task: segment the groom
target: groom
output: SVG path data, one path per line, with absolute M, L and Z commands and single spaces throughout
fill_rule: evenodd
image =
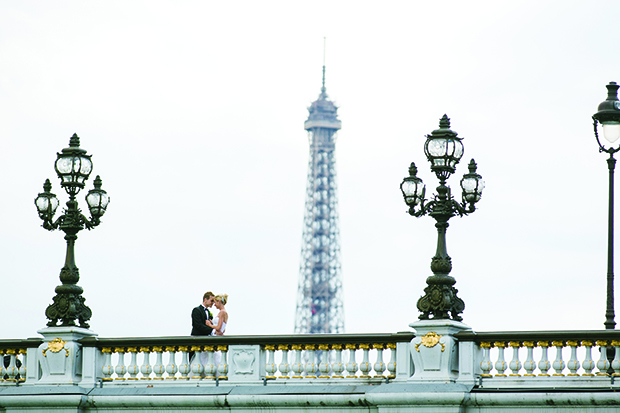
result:
M 214 299 L 215 295 L 209 291 L 204 294 L 203 299 L 203 303 L 192 310 L 192 327 L 191 336 L 207 336 L 211 335 L 213 329 L 206 325 L 206 320 L 212 320 L 213 317 L 208 309 L 214 304 Z

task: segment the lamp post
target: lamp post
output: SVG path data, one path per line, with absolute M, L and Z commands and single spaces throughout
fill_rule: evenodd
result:
M 51 327 L 58 326 L 59 321 L 61 326 L 75 326 L 78 319 L 80 327 L 89 328 L 88 322 L 92 314 L 90 308 L 84 304 L 83 289 L 77 285 L 79 278 L 79 271 L 75 264 L 74 247 L 78 232 L 85 228 L 90 230 L 100 224 L 100 218 L 104 214 L 110 199 L 105 191 L 101 189 L 101 180 L 98 175 L 94 181 L 94 189 L 90 190 L 86 196 L 86 201 L 90 210 L 91 218 L 86 218 L 79 209 L 76 197 L 80 190 L 84 188 L 92 169 L 91 155 L 87 155 L 85 150 L 79 147 L 80 142 L 78 137 L 75 133 L 70 139 L 69 147 L 62 150 L 57 156 L 55 167 L 56 172 L 61 181 L 61 187 L 65 189 L 70 198 L 62 214 L 54 221 L 54 215 L 59 203 L 58 198 L 51 191 L 52 186 L 48 178 L 43 185 L 44 191 L 35 198 L 35 203 L 39 216 L 43 221 L 42 227 L 50 231 L 60 228 L 66 235 L 67 247 L 65 264 L 60 273 L 60 279 L 62 284 L 56 287 L 53 303 L 47 307 L 45 314 L 50 321 L 47 325 Z
M 598 110 L 593 116 L 594 133 L 599 146 L 599 152 L 605 152 L 609 154 L 607 161 L 609 173 L 608 240 L 607 283 L 607 290 L 605 320 L 604 324 L 606 329 L 615 329 L 614 294 L 614 238 L 613 234 L 614 222 L 614 172 L 616 161 L 613 154 L 620 150 L 620 102 L 618 99 L 618 90 L 619 86 L 614 82 L 610 82 L 607 86 L 608 95 L 606 100 L 599 104 Z M 602 144 L 598 134 L 599 124 L 602 126 L 603 136 L 608 146 Z
M 427 286 L 424 290 L 425 294 L 417 302 L 421 320 L 436 319 L 451 319 L 462 322 L 461 314 L 465 308 L 464 302 L 457 295 L 458 290 L 454 287 L 455 279 L 449 275 L 452 268 L 451 259 L 447 254 L 446 241 L 446 234 L 449 219 L 456 215 L 463 216 L 475 211 L 475 203 L 480 200 L 484 184 L 480 175 L 476 173 L 476 164 L 473 158 L 469 164 L 469 172 L 461 178 L 462 202 L 457 202 L 452 196 L 450 187 L 446 185 L 446 181 L 454 171 L 463 154 L 462 138 L 458 137 L 456 132 L 450 130 L 450 120 L 445 114 L 439 122 L 439 128 L 426 136 L 425 153 L 431 165 L 431 171 L 435 173 L 440 182 L 436 194 L 428 203 L 425 197 L 425 186 L 421 179 L 417 177 L 417 168 L 413 162 L 409 169 L 410 175 L 401 182 L 401 189 L 405 202 L 409 207 L 408 214 L 417 217 L 428 215 L 435 219 L 438 233 L 437 251 L 431 262 L 431 269 L 434 274 L 426 279 Z

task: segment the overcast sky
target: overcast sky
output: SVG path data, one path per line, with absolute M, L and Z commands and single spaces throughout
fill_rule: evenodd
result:
M 411 161 L 416 162 L 430 195 L 438 184 L 423 153 L 424 136 L 434 130 L 444 112 L 451 118 L 452 129 L 464 138 L 465 156 L 449 183 L 460 199 L 459 182 L 473 156 L 487 185 L 475 214 L 451 220 L 446 238 L 460 297 L 465 301 L 464 321 L 476 331 L 571 329 L 603 329 L 605 309 L 608 171 L 593 135 L 591 116 L 606 96 L 606 83 L 620 80 L 617 1 L 523 1 L 347 2 L 79 1 L 4 1 L 0 5 L 0 176 L 1 338 L 29 338 L 46 325 L 45 310 L 52 300 L 66 251 L 62 232 L 43 230 L 33 202 L 48 177 L 63 206 L 67 199 L 53 168 L 56 155 L 76 132 L 94 162 L 93 177 L 100 175 L 112 201 L 100 227 L 79 233 L 75 255 L 87 304 L 92 310 L 91 329 L 103 337 L 189 335 L 190 314 L 206 290 L 229 294 L 229 334 L 292 334 L 300 257 L 308 151 L 304 122 L 309 104 L 320 94 L 323 38 L 327 37 L 327 92 L 338 105 L 342 126 L 336 148 L 346 333 L 406 331 L 419 315 L 415 305 L 423 291 L 437 243 L 433 219 L 407 216 L 399 187 Z

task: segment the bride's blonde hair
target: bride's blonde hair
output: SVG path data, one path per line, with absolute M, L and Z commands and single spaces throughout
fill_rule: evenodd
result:
M 226 294 L 219 294 L 215 296 L 215 300 L 222 302 L 222 304 L 226 305 L 227 303 L 228 295 Z

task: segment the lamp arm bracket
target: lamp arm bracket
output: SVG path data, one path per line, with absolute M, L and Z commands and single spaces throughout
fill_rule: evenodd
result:
M 467 203 L 463 202 L 463 203 L 459 205 L 463 212 L 461 215 L 461 216 L 470 214 L 474 212 L 475 212 L 476 208 L 474 203 Z
M 80 220 L 86 229 L 90 230 L 99 225 L 100 224 L 100 220 L 99 219 L 95 217 L 91 217 L 91 219 L 89 219 L 85 216 L 82 214 L 80 214 Z
M 594 132 L 597 142 L 599 145 L 599 153 L 604 152 L 608 153 L 613 156 L 613 154 L 619 151 L 620 151 L 620 147 L 615 149 L 613 148 L 605 148 L 605 146 L 601 143 L 599 138 L 597 124 L 598 126 L 598 122 L 593 116 L 593 124 Z
M 43 225 L 42 225 L 46 230 L 51 231 L 58 229 L 62 224 L 64 221 L 66 217 L 66 215 L 62 214 L 64 215 L 59 216 L 56 221 L 53 221 L 53 219 L 43 219 Z

